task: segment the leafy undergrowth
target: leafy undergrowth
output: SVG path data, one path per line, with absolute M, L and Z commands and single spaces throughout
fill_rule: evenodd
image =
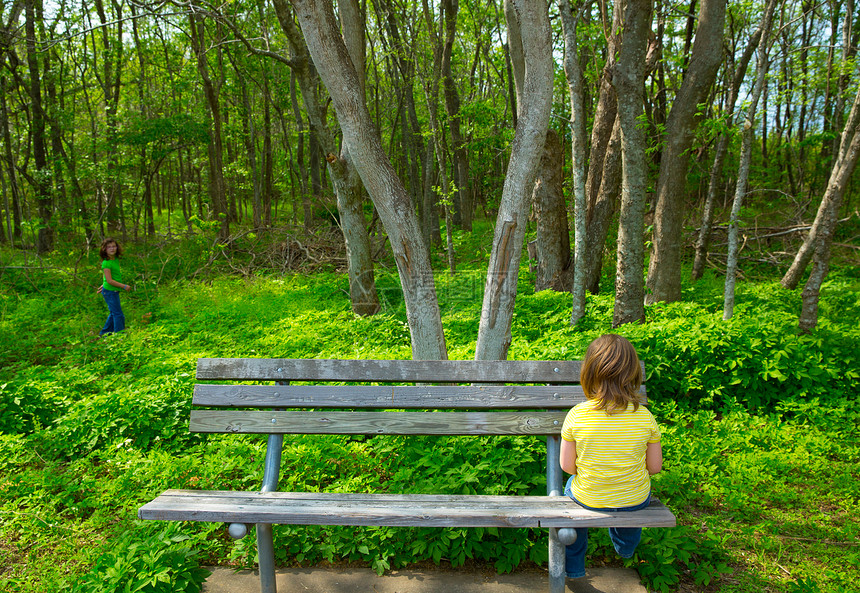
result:
M 357 318 L 348 310 L 346 277 L 335 273 L 249 278 L 215 277 L 202 281 L 173 281 L 123 296 L 129 331 L 100 340 L 95 336 L 104 316 L 103 304 L 85 282 L 57 282 L 57 270 L 0 287 L 0 590 L 18 592 L 87 591 L 198 591 L 205 565 L 253 566 L 254 536 L 232 541 L 221 524 L 136 522 L 136 508 L 166 488 L 259 488 L 265 441 L 251 436 L 189 435 L 187 421 L 196 358 L 207 356 L 409 358 L 409 332 L 396 279 L 380 277 L 385 310 L 374 318 Z M 795 332 L 800 296 L 773 283 L 739 284 L 737 316 L 723 323 L 719 282 L 708 278 L 685 291 L 685 302 L 648 308 L 648 323 L 619 330 L 635 343 L 647 365 L 650 404 L 664 427 L 665 471 L 654 479 L 654 493 L 678 513 L 678 528 L 647 530 L 636 556 L 628 562 L 654 591 L 758 591 L 842 593 L 860 583 L 860 533 L 856 511 L 860 497 L 860 415 L 853 404 L 860 382 L 858 281 L 835 272 L 822 293 L 821 326 L 804 337 Z M 295 437 L 285 439 L 283 489 L 340 491 L 544 493 L 543 441 L 529 438 Z M 527 530 L 366 528 L 275 526 L 277 561 L 283 565 L 358 562 L 382 572 L 414 563 L 487 564 L 502 572 L 547 561 L 545 533 Z M 569 328 L 569 296 L 523 290 L 517 302 L 510 359 L 581 358 L 588 341 L 611 329 L 611 296 L 589 297 L 587 317 L 575 328 Z M 437 280 L 451 359 L 473 357 L 481 302 L 481 273 L 466 269 L 454 277 L 439 273 Z M 589 565 L 621 565 L 604 530 L 591 538 Z

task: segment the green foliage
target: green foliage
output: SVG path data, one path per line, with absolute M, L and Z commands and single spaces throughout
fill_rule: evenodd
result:
M 196 560 L 197 554 L 188 543 L 189 537 L 176 533 L 176 526 L 167 528 L 159 534 L 140 540 L 140 533 L 128 532 L 122 534 L 120 545 L 99 557 L 94 566 L 71 590 L 75 593 L 196 593 L 201 591 L 203 582 L 210 572 L 200 567 Z
M 636 553 L 632 559 L 625 561 L 626 566 L 635 567 L 650 589 L 664 593 L 676 590 L 682 576 L 687 573 L 698 587 L 706 587 L 721 575 L 731 573 L 726 553 L 721 549 L 724 543 L 711 531 L 700 535 L 686 525 L 670 529 L 654 529 L 644 530 L 642 539 Z
M 172 151 L 182 147 L 197 144 L 205 144 L 210 140 L 209 129 L 206 123 L 194 121 L 192 117 L 187 114 L 178 114 L 169 117 L 153 118 L 146 119 L 138 117 L 131 120 L 119 138 L 120 142 L 133 146 L 152 146 L 154 159 L 162 158 Z
M 59 590 L 71 583 L 94 583 L 111 568 L 112 589 L 195 590 L 197 564 L 255 565 L 254 536 L 232 542 L 218 524 L 142 527 L 134 522 L 136 507 L 166 488 L 257 489 L 260 484 L 266 439 L 253 436 L 191 436 L 186 429 L 195 360 L 202 356 L 409 358 L 410 339 L 396 274 L 380 275 L 378 285 L 386 304 L 383 314 L 359 319 L 349 311 L 347 280 L 343 274 L 223 276 L 216 265 L 196 274 L 207 261 L 225 261 L 226 254 L 200 234 L 181 239 L 181 249 L 161 253 L 134 246 L 122 263 L 137 291 L 123 296 L 129 329 L 124 335 L 99 340 L 95 334 L 104 317 L 104 305 L 92 291 L 95 280 L 74 269 L 76 254 L 57 255 L 50 265 L 4 275 L 0 293 L 0 529 L 7 571 L 0 575 L 0 588 L 25 593 Z M 723 323 L 720 282 L 709 276 L 685 291 L 685 302 L 648 307 L 648 323 L 619 329 L 634 342 L 647 366 L 650 405 L 664 428 L 665 470 L 653 480 L 654 493 L 679 515 L 679 528 L 646 530 L 632 565 L 652 590 L 761 590 L 777 577 L 779 591 L 852 591 L 860 567 L 854 543 L 860 535 L 852 514 L 860 499 L 860 413 L 849 399 L 858 389 L 857 272 L 836 268 L 823 288 L 819 329 L 803 337 L 795 331 L 800 296 L 773 283 L 739 283 L 735 318 Z M 541 438 L 294 436 L 285 440 L 282 489 L 314 491 L 542 494 L 545 489 Z M 508 572 L 525 563 L 546 563 L 546 536 L 539 530 L 377 528 L 275 526 L 278 563 L 359 562 L 381 573 L 421 561 L 457 566 L 475 562 Z M 586 317 L 574 328 L 569 327 L 569 296 L 550 291 L 534 294 L 522 283 L 513 322 L 512 359 L 576 359 L 595 336 L 611 331 L 612 295 L 589 296 Z M 436 275 L 450 358 L 473 357 L 484 281 L 480 264 L 461 266 L 458 275 Z M 453 233 L 458 251 L 486 255 L 492 228 Z M 619 565 L 604 530 L 595 531 L 588 565 Z M 778 567 L 791 566 L 790 579 Z
M 54 418 L 58 411 L 54 401 L 41 391 L 34 389 L 32 385 L 26 385 L 18 388 L 13 384 L 3 382 L 0 386 L 0 433 L 17 434 L 28 434 L 32 432 L 38 427 L 48 424 Z
M 188 373 L 174 373 L 155 384 L 135 384 L 129 388 L 122 380 L 105 382 L 106 389 L 92 397 L 70 404 L 67 413 L 58 418 L 44 434 L 45 443 L 62 455 L 80 455 L 117 443 L 145 449 L 161 446 L 176 450 L 199 438 L 188 434 L 186 430 L 190 404 L 187 394 L 192 384 Z M 114 337 L 107 344 L 110 352 L 125 345 Z M 114 364 L 107 364 L 105 373 L 117 372 L 110 369 Z M 109 363 L 122 364 L 121 359 Z

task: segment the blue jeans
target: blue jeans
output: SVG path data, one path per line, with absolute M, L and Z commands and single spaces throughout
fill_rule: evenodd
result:
M 577 538 L 573 544 L 566 546 L 565 572 L 568 578 L 577 578 L 585 576 L 585 558 L 588 540 L 588 528 L 576 528 Z M 642 528 L 614 528 L 609 529 L 610 538 L 619 556 L 626 558 L 632 557 L 641 539 Z M 571 483 L 573 476 L 568 481 L 565 488 L 565 494 L 586 509 L 604 512 L 620 512 L 640 510 L 649 506 L 650 502 L 650 493 L 644 502 L 635 506 L 616 508 L 595 508 L 584 505 L 575 499 L 572 494 Z
M 102 336 L 109 333 L 123 331 L 125 326 L 125 318 L 120 303 L 120 297 L 118 291 L 103 289 L 102 295 L 107 305 L 109 311 L 109 315 L 99 335 Z

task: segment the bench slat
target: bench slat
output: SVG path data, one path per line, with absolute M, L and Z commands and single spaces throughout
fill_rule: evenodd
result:
M 554 408 L 567 409 L 585 400 L 582 387 L 578 385 L 542 386 L 537 385 L 517 386 L 490 385 L 460 386 L 345 386 L 315 385 L 308 386 L 276 385 L 229 385 L 197 384 L 194 389 L 193 404 L 201 406 L 258 407 L 356 408 L 399 408 L 403 409 L 426 408 Z
M 382 360 L 261 359 L 253 358 L 200 358 L 197 365 L 197 378 L 201 380 L 249 380 L 304 381 L 384 382 L 449 382 L 484 383 L 578 383 L 582 361 L 474 361 Z
M 341 434 L 452 435 L 511 435 L 515 434 L 536 435 L 560 434 L 566 411 L 550 412 L 364 412 L 342 411 L 316 412 L 291 411 L 231 410 L 191 410 L 189 428 L 190 432 L 215 433 L 302 434 Z
M 625 513 L 606 513 L 584 509 L 566 497 L 530 496 L 349 494 L 345 493 L 241 492 L 216 491 L 170 490 L 139 509 L 139 519 L 285 524 L 379 526 L 461 527 L 573 527 L 585 524 L 594 527 L 675 527 L 675 516 L 656 499 L 646 510 Z

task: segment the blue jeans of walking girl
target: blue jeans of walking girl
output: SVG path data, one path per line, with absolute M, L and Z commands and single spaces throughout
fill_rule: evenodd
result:
M 103 289 L 102 295 L 107 305 L 109 311 L 109 315 L 99 335 L 102 336 L 109 333 L 123 331 L 125 326 L 125 318 L 120 303 L 120 299 L 119 292 Z
M 577 578 L 585 576 L 585 558 L 588 540 L 588 528 L 576 528 L 577 538 L 573 544 L 566 546 L 566 553 L 565 570 L 567 578 Z M 632 557 L 641 539 L 642 528 L 608 528 L 611 540 L 619 556 L 626 558 Z M 650 494 L 644 502 L 635 506 L 616 508 L 595 508 L 584 505 L 575 499 L 572 493 L 571 487 L 572 475 L 565 486 L 565 494 L 586 509 L 604 512 L 623 512 L 639 510 L 648 507 L 650 503 Z

